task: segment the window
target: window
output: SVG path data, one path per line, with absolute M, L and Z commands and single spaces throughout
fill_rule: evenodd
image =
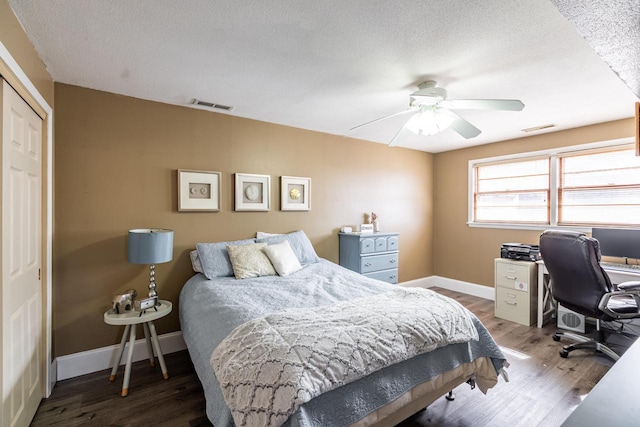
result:
M 635 155 L 635 148 L 611 150 L 610 151 L 572 155 L 560 156 L 560 182 L 558 192 L 558 223 L 567 225 L 578 224 L 596 224 L 619 225 L 640 224 L 640 161 Z
M 526 227 L 615 225 L 624 226 L 640 224 L 640 157 L 635 157 L 635 150 L 632 144 L 605 146 L 601 144 L 595 149 L 593 145 L 587 149 L 569 149 L 526 154 L 515 157 L 470 161 L 470 198 L 469 221 L 472 225 L 519 226 Z
M 476 169 L 476 191 L 474 197 L 475 222 L 507 222 L 547 224 L 549 220 L 548 202 L 549 198 L 549 158 L 513 161 L 506 163 L 479 165 Z

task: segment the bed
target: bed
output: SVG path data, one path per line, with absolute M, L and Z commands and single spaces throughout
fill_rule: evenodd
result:
M 229 273 L 234 270 L 225 249 L 229 246 L 255 245 L 256 239 L 212 244 L 198 244 L 197 259 L 201 264 L 193 268 L 201 271 L 187 281 L 180 294 L 179 314 L 184 339 L 205 394 L 207 416 L 216 427 L 230 426 L 240 424 L 253 425 L 265 423 L 248 420 L 240 422 L 235 408 L 231 410 L 225 395 L 229 384 L 225 377 L 222 387 L 212 367 L 218 366 L 218 378 L 229 371 L 229 363 L 220 368 L 221 348 L 246 325 L 279 316 L 287 318 L 291 313 L 302 315 L 316 311 L 322 313 L 336 307 L 335 312 L 346 312 L 340 304 L 366 308 L 365 302 L 382 305 L 372 300 L 400 292 L 404 297 L 415 294 L 421 298 L 431 298 L 434 293 L 425 289 L 405 291 L 398 286 L 368 278 L 317 257 L 304 233 L 272 236 L 257 241 L 265 245 L 281 243 L 285 240 L 300 262 L 299 267 L 284 276 L 270 274 L 238 279 Z M 477 338 L 442 346 L 402 359 L 350 381 L 339 383 L 332 389 L 299 403 L 294 411 L 274 424 L 289 426 L 344 426 L 393 425 L 417 412 L 458 385 L 471 379 L 484 392 L 495 385 L 506 364 L 504 356 L 486 329 L 473 314 L 465 310 Z M 234 356 L 237 349 L 226 351 Z

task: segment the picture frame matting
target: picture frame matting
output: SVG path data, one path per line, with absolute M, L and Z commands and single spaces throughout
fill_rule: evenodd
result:
M 179 169 L 178 172 L 178 212 L 199 211 L 204 211 L 215 212 L 220 211 L 221 179 L 221 173 L 213 171 L 204 171 Z

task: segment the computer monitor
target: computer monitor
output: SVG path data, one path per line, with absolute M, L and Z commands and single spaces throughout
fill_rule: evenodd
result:
M 601 254 L 605 256 L 622 257 L 640 259 L 640 229 L 597 228 L 592 228 L 592 237 L 598 240 Z

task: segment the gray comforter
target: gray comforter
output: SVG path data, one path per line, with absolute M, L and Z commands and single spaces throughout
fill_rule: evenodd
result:
M 183 335 L 195 367 L 204 389 L 207 402 L 207 415 L 216 427 L 233 425 L 231 414 L 223 398 L 220 386 L 209 363 L 212 352 L 218 345 L 236 326 L 271 313 L 294 307 L 312 307 L 387 292 L 397 287 L 351 272 L 324 259 L 286 277 L 271 276 L 240 280 L 230 277 L 208 280 L 198 273 L 186 283 L 180 295 L 180 318 Z M 497 372 L 504 365 L 504 356 L 481 323 L 472 315 L 480 340 L 449 345 L 390 366 L 361 379 L 319 396 L 304 404 L 289 419 L 285 425 L 296 426 L 342 426 L 352 423 L 396 398 L 414 386 L 478 357 L 491 356 Z

